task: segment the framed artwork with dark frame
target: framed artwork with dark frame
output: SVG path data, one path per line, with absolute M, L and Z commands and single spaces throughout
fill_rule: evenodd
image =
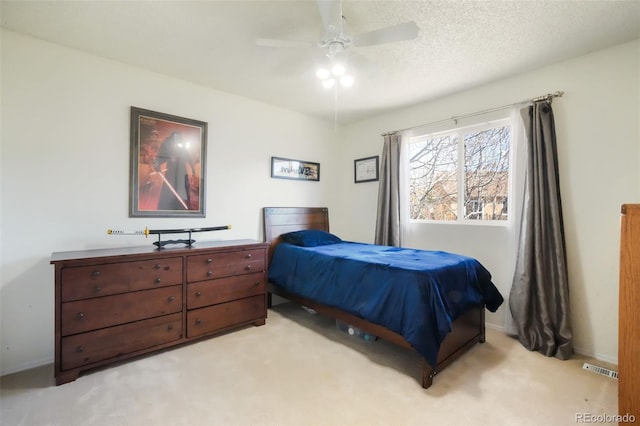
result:
M 299 180 L 314 181 L 320 181 L 320 163 L 277 157 L 271 157 L 271 177 L 273 178 Z
M 379 181 L 379 156 L 371 156 L 373 157 L 368 157 L 354 160 L 354 182 L 359 183 L 375 181 Z
M 131 106 L 130 139 L 130 217 L 205 217 L 205 186 L 207 123 L 195 120 L 143 109 Z

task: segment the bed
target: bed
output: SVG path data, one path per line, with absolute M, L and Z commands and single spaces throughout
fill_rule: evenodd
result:
M 423 360 L 421 382 L 423 389 L 431 386 L 435 375 L 477 343 L 485 342 L 484 308 L 495 311 L 504 300 L 491 281 L 491 275 L 477 260 L 452 253 L 407 249 L 345 241 L 329 232 L 328 208 L 290 207 L 266 207 L 263 211 L 265 241 L 269 243 L 269 273 L 268 292 L 352 325 L 367 333 L 418 352 Z

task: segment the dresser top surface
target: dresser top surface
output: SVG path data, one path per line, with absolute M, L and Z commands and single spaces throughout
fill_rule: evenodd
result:
M 142 255 L 156 255 L 164 257 L 169 256 L 181 256 L 187 254 L 196 254 L 200 251 L 211 249 L 242 248 L 250 248 L 257 245 L 263 245 L 266 244 L 255 240 L 246 239 L 242 240 L 228 240 L 197 242 L 191 246 L 179 245 L 166 247 L 159 249 L 151 243 L 146 246 L 140 246 L 122 247 L 56 252 L 52 252 L 50 263 L 54 264 L 60 262 L 85 259 Z

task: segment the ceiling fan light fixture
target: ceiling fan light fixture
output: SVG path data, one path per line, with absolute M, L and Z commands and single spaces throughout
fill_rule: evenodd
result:
M 316 0 L 324 30 L 322 38 L 315 44 L 310 42 L 293 40 L 268 39 L 256 39 L 256 45 L 271 47 L 304 48 L 319 47 L 326 50 L 321 63 L 316 63 L 321 67 L 315 70 L 316 75 L 326 89 L 336 88 L 336 95 L 338 86 L 346 88 L 353 86 L 355 82 L 355 78 L 352 73 L 354 70 L 349 51 L 356 47 L 371 46 L 417 39 L 420 29 L 414 21 L 409 21 L 354 35 L 345 34 L 345 27 L 346 19 L 344 15 L 342 6 L 343 0 Z M 356 68 L 356 74 L 361 75 Z
M 334 76 L 339 77 L 345 75 L 346 71 L 346 70 L 345 66 L 339 63 L 337 63 L 333 65 L 331 69 L 331 72 Z
M 353 76 L 351 75 L 346 74 L 340 78 L 340 84 L 344 87 L 349 87 L 353 86 L 355 80 Z
M 316 75 L 319 79 L 324 80 L 328 79 L 330 76 L 330 72 L 328 69 L 324 68 L 320 68 L 316 70 Z
M 322 84 L 325 89 L 329 89 L 335 86 L 336 80 L 332 78 L 329 78 L 322 81 Z
M 321 80 L 322 86 L 326 89 L 330 89 L 334 87 L 339 83 L 343 87 L 348 88 L 353 86 L 355 79 L 352 75 L 347 73 L 346 67 L 340 63 L 334 63 L 330 68 L 322 66 L 316 70 L 316 76 Z

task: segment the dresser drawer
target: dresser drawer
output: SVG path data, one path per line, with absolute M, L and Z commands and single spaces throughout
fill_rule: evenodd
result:
M 141 290 L 181 284 L 183 279 L 182 258 L 169 258 L 147 261 L 131 262 L 131 290 Z
M 187 312 L 187 337 L 191 338 L 220 330 L 224 328 L 250 321 L 256 319 L 266 317 L 265 297 L 261 295 L 198 309 Z
M 258 273 L 248 274 L 192 283 L 188 284 L 187 297 L 187 308 L 192 309 L 220 303 L 266 293 L 265 275 L 262 271 Z
M 209 255 L 189 256 L 187 262 L 187 278 L 188 282 L 193 282 L 224 277 L 255 272 L 260 272 L 265 270 L 265 249 L 256 249 L 254 250 L 238 251 L 223 253 L 217 253 Z
M 103 264 L 99 265 L 67 268 L 62 269 L 61 274 L 61 299 L 63 302 L 126 292 L 129 291 L 130 271 L 128 267 L 128 263 L 121 263 L 119 264 Z
M 66 370 L 130 353 L 180 339 L 182 335 L 182 313 L 177 313 L 151 319 L 61 338 L 61 364 L 62 370 Z
M 65 336 L 87 331 L 178 312 L 182 310 L 182 285 L 148 290 L 77 301 L 62 303 L 61 310 L 61 335 Z

